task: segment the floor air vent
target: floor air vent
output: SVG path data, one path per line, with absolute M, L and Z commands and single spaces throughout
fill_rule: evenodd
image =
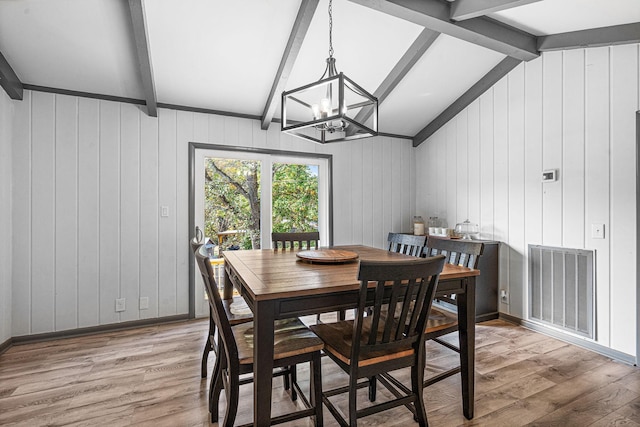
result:
M 529 318 L 585 337 L 594 339 L 594 326 L 595 322 L 594 303 L 594 282 L 593 251 L 585 250 L 529 245 Z

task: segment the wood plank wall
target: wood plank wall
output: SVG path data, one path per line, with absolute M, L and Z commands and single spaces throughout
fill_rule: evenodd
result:
M 11 143 L 13 108 L 13 104 L 4 91 L 0 91 L 0 346 L 11 337 L 11 316 L 12 312 L 11 301 L 11 183 Z
M 636 217 L 635 112 L 640 109 L 639 80 L 639 44 L 544 53 L 540 58 L 520 65 L 418 148 L 416 153 L 417 211 L 426 216 L 446 217 L 450 226 L 467 219 L 480 225 L 483 238 L 503 241 L 500 256 L 500 288 L 509 291 L 509 304 L 500 304 L 500 311 L 521 318 L 526 318 L 527 296 L 527 244 L 537 244 L 596 250 L 597 292 L 597 343 L 631 355 L 636 353 Z M 605 223 L 605 240 L 591 239 L 592 223 Z M 558 182 L 542 184 L 541 173 L 547 169 L 558 169 Z
M 281 134 L 279 125 L 274 123 L 268 131 L 261 130 L 259 121 L 163 109 L 159 110 L 159 118 L 150 118 L 135 105 L 37 92 L 25 91 L 24 102 L 12 101 L 15 108 L 12 154 L 13 176 L 13 285 L 12 336 L 21 336 L 188 313 L 188 142 L 196 142 L 297 151 L 331 153 L 333 157 L 334 244 L 364 244 L 384 247 L 388 231 L 407 230 L 415 208 L 415 164 L 410 140 L 381 137 L 323 146 Z M 115 298 L 126 298 L 126 312 L 115 313 Z M 138 310 L 139 297 L 149 297 L 149 310 Z M 169 206 L 169 218 L 160 218 L 160 206 Z

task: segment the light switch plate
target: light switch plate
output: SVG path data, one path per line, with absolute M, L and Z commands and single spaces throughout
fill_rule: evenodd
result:
M 594 223 L 592 224 L 591 225 L 591 237 L 594 239 L 603 239 L 605 238 L 604 231 L 604 224 L 602 223 Z
M 169 207 L 167 206 L 161 206 L 161 217 L 169 217 Z
M 144 310 L 149 309 L 149 298 L 147 297 L 140 297 L 139 302 L 139 308 L 140 310 Z

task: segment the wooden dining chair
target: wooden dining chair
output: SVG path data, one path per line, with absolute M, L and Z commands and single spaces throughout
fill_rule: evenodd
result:
M 225 391 L 226 407 L 223 425 L 229 427 L 234 425 L 238 408 L 239 386 L 251 382 L 253 377 L 240 379 L 240 375 L 253 373 L 253 321 L 232 326 L 227 317 L 209 258 L 204 254 L 197 252 L 196 259 L 202 275 L 219 338 L 218 354 L 211 379 L 209 394 L 209 408 L 212 422 L 218 422 L 218 407 L 221 390 Z M 306 409 L 272 418 L 271 423 L 275 424 L 314 416 L 316 427 L 323 424 L 322 411 L 320 353 L 324 346 L 323 342 L 298 319 L 276 320 L 275 328 L 274 363 L 274 376 L 286 375 L 300 363 L 310 362 L 310 391 L 308 399 L 295 380 L 291 382 L 292 397 L 295 389 Z
M 231 325 L 235 325 L 252 321 L 253 319 L 253 314 L 243 298 L 239 295 L 235 295 L 228 299 L 222 299 L 222 304 L 226 315 Z M 214 354 L 218 355 L 218 349 L 216 335 L 217 329 L 213 317 L 212 307 L 209 304 L 209 328 L 208 337 L 205 343 L 201 364 L 201 378 L 206 378 L 209 353 L 213 350 Z M 283 386 L 285 390 L 290 390 L 290 383 L 295 380 L 296 370 L 287 370 L 288 374 L 283 376 Z M 194 255 L 199 252 L 204 250 L 203 244 L 199 242 L 196 236 L 190 242 Z M 292 400 L 297 400 L 297 394 L 295 390 L 291 388 L 291 394 Z M 205 252 L 202 252 L 203 255 L 209 255 Z
M 389 251 L 418 257 L 422 255 L 427 241 L 427 236 L 413 235 L 398 233 L 388 233 L 388 249 Z
M 393 233 L 389 232 L 387 241 L 388 245 L 388 251 L 398 253 L 419 257 L 423 254 L 423 250 L 427 240 L 427 236 L 420 236 L 398 233 Z M 372 393 L 374 393 L 372 399 L 375 399 L 375 385 L 372 384 Z M 370 315 L 371 310 L 369 307 L 367 310 Z
M 484 244 L 479 241 L 460 239 L 448 239 L 429 236 L 426 243 L 426 247 L 424 251 L 425 256 L 432 256 L 440 254 L 444 254 L 447 258 L 447 263 L 453 264 L 475 269 L 478 265 L 479 259 L 483 252 Z
M 229 322 L 234 325 L 246 322 L 253 320 L 253 314 L 242 297 L 237 295 L 230 299 L 223 299 L 222 303 Z M 209 353 L 213 350 L 216 355 L 218 354 L 216 340 L 216 327 L 213 318 L 213 314 L 211 306 L 209 308 L 209 328 L 208 337 L 204 346 L 201 364 L 201 378 L 206 378 Z M 196 236 L 190 242 L 191 248 L 195 256 L 199 251 L 204 250 L 203 244 L 199 242 Z M 285 377 L 285 387 L 288 388 L 289 377 Z
M 460 354 L 460 365 L 426 379 L 423 386 L 426 387 L 458 373 L 462 372 L 463 374 L 469 370 L 467 354 L 475 350 L 475 346 L 470 346 L 466 339 L 459 335 L 459 345 L 455 346 L 439 337 L 458 331 L 458 320 L 457 313 L 437 306 L 432 309 L 427 325 L 425 340 L 431 340 Z M 479 259 L 483 252 L 484 246 L 482 242 L 467 240 L 452 240 L 433 237 L 429 237 L 425 251 L 425 256 L 445 255 L 447 263 L 475 269 L 478 265 Z M 446 296 L 442 297 L 437 298 L 451 304 L 456 304 L 455 299 Z
M 443 255 L 431 258 L 400 261 L 361 261 L 358 276 L 360 284 L 356 319 L 341 322 L 313 325 L 309 327 L 325 342 L 325 353 L 350 376 L 347 386 L 323 392 L 323 402 L 341 426 L 356 426 L 359 418 L 399 406 L 408 406 L 421 426 L 427 426 L 427 418 L 423 397 L 423 379 L 425 367 L 425 353 L 424 338 L 426 324 L 440 274 L 445 260 Z M 396 398 L 358 410 L 356 404 L 358 388 L 367 387 L 370 379 L 378 376 L 381 382 Z M 411 388 L 387 379 L 384 374 L 405 367 L 411 367 Z M 329 398 L 344 393 L 348 393 L 348 423 Z M 364 317 L 365 308 L 373 305 L 372 315 Z M 389 317 L 388 313 L 398 313 Z
M 319 248 L 319 232 L 272 232 L 272 239 L 273 249 L 292 250 L 307 250 Z
M 427 241 L 427 235 L 414 235 L 399 233 L 394 233 L 390 232 L 387 239 L 388 245 L 387 251 L 419 257 L 423 254 L 423 251 Z M 369 379 L 369 400 L 373 402 L 376 398 L 376 384 L 377 378 L 373 377 Z M 372 312 L 371 307 L 367 307 L 367 314 L 371 316 Z
M 387 240 L 388 245 L 387 250 L 391 252 L 400 253 L 417 257 L 421 256 L 427 240 L 427 236 L 419 236 L 400 233 L 395 233 L 389 232 Z M 371 310 L 367 307 L 367 311 L 370 315 Z M 376 388 L 372 387 L 372 393 Z

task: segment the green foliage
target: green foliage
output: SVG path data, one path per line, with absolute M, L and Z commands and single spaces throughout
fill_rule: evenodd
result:
M 222 247 L 226 248 L 232 245 L 236 245 L 243 249 L 260 248 L 260 163 L 255 161 L 207 158 L 205 162 L 205 235 L 217 239 L 218 233 L 230 230 L 241 230 L 236 234 L 226 236 Z M 273 166 L 272 175 L 272 192 L 273 232 L 303 231 L 316 231 L 318 226 L 318 179 L 316 166 L 285 164 L 280 163 Z
M 243 232 L 225 237 L 224 248 L 232 245 L 247 246 L 245 241 L 248 236 L 249 248 L 253 242 L 257 242 L 257 249 L 259 247 L 260 213 L 260 162 L 240 160 L 207 158 L 205 162 L 205 235 L 216 238 L 219 232 L 231 230 L 239 230 Z
M 287 164 L 275 164 L 273 168 L 272 209 L 272 227 L 274 232 L 289 232 L 294 230 L 299 232 L 314 231 L 318 230 L 318 183 L 317 168 L 313 169 L 307 165 Z

